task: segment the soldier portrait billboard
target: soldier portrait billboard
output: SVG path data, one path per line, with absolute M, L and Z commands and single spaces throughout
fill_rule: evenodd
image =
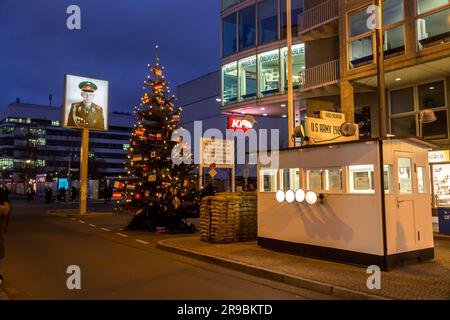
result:
M 108 130 L 108 81 L 90 78 L 71 75 L 65 75 L 65 90 L 63 112 L 63 118 L 62 123 L 63 127 L 76 128 L 88 128 L 88 129 L 104 131 Z

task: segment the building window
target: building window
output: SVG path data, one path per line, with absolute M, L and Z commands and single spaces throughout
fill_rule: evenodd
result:
M 323 190 L 323 177 L 322 179 L 323 170 L 307 170 L 306 173 L 307 190 L 319 192 Z
M 224 66 L 222 69 L 223 99 L 224 104 L 232 103 L 237 101 L 238 74 L 237 69 L 237 62 L 235 62 Z
M 60 125 L 60 121 L 55 120 L 53 121 L 52 122 L 52 126 L 59 127 Z
M 420 122 L 419 124 L 420 111 L 426 109 L 432 109 L 435 113 L 437 118 L 436 122 L 428 124 L 423 124 L 423 138 L 430 140 L 448 139 L 448 135 L 446 91 L 445 81 L 441 80 L 399 90 L 390 91 L 390 115 L 391 133 L 398 136 L 404 136 L 411 135 L 415 136 L 419 134 Z
M 259 79 L 259 93 L 261 97 L 269 96 L 279 94 L 280 68 L 279 54 L 279 50 L 275 50 L 262 54 L 260 54 L 258 58 L 259 62 L 259 68 L 260 72 Z
M 355 166 L 349 166 L 349 192 L 352 193 L 363 193 L 361 194 L 373 193 L 375 192 L 374 185 L 374 165 L 357 165 Z
M 443 7 L 449 4 L 449 0 L 417 0 L 417 4 L 418 14 L 426 13 L 427 12 L 438 8 Z
M 130 144 L 123 144 L 123 149 L 124 151 L 128 151 L 130 148 Z
M 398 158 L 398 181 L 399 193 L 402 194 L 412 194 L 413 192 L 412 181 L 412 162 L 410 158 Z
M 259 26 L 259 44 L 264 44 L 279 40 L 278 39 L 278 0 L 264 0 L 258 4 Z
M 300 188 L 300 184 L 299 169 L 295 168 L 293 169 L 281 169 L 280 172 L 280 189 L 284 191 L 286 191 L 290 190 L 295 191 L 299 189 Z
M 4 159 L 0 159 L 0 168 L 3 170 L 8 170 L 13 169 L 14 164 L 14 160 L 12 159 L 8 159 L 2 158 Z
M 326 191 L 335 192 L 342 192 L 343 188 L 342 179 L 343 170 L 339 168 L 340 169 L 329 169 L 325 170 L 325 189 Z
M 244 100 L 255 99 L 257 94 L 257 60 L 256 56 L 252 56 L 239 62 L 240 99 L 240 100 Z
M 256 6 L 251 6 L 240 11 L 239 12 L 239 50 L 244 50 L 248 48 L 254 47 L 256 44 Z
M 426 179 L 425 181 L 426 176 L 425 167 L 417 167 L 417 171 L 418 187 L 418 192 L 419 194 L 423 194 L 426 193 Z
M 419 48 L 422 49 L 450 41 L 450 0 L 417 0 L 417 18 L 416 16 L 417 39 Z
M 233 14 L 223 18 L 222 23 L 222 57 L 226 57 L 237 52 L 237 14 Z
M 295 37 L 298 35 L 298 20 L 299 16 L 303 13 L 303 0 L 291 0 L 291 8 L 292 30 L 292 36 Z M 287 35 L 287 25 L 286 18 L 287 14 L 286 7 L 286 2 L 285 0 L 281 0 L 280 3 L 280 10 L 281 14 L 280 18 L 281 22 L 281 39 L 286 39 Z
M 242 0 L 222 0 L 222 10 L 224 10 L 234 5 L 239 3 Z
M 302 75 L 304 71 L 305 65 L 305 59 L 304 44 L 300 44 L 298 45 L 292 46 L 292 53 L 293 75 L 293 85 L 294 89 L 298 89 L 302 83 L 302 79 L 303 79 Z M 283 70 L 281 82 L 282 82 L 283 93 L 287 92 L 288 87 L 287 74 L 288 61 L 287 56 L 287 52 L 288 54 L 287 48 L 282 48 L 281 50 L 282 64 Z
M 385 58 L 387 58 L 404 54 L 405 50 L 404 39 L 405 30 L 404 23 L 404 0 L 383 0 L 383 19 L 384 43 L 383 45 L 385 54 Z
M 277 190 L 277 170 L 273 169 L 263 169 L 261 170 L 260 171 L 260 192 L 276 192 Z

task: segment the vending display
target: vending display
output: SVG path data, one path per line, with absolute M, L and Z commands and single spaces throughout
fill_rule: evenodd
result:
M 432 167 L 433 179 L 432 183 L 433 183 L 434 198 L 434 203 L 439 207 L 450 207 L 450 164 L 434 164 Z

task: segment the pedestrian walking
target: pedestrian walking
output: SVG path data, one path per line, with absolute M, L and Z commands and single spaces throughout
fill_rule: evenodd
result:
M 27 201 L 30 202 L 34 200 L 35 191 L 34 190 L 32 186 L 30 185 L 29 185 L 26 192 L 27 197 Z
M 11 213 L 11 207 L 10 203 L 6 199 L 7 195 L 6 195 L 4 190 L 0 188 L 0 285 L 3 283 L 4 279 L 2 272 L 2 263 L 5 257 L 6 251 L 5 247 L 6 245 L 5 241 L 5 237 Z
M 77 196 L 78 192 L 76 187 L 74 186 L 72 186 L 71 191 L 71 198 L 72 202 L 75 202 L 77 200 Z
M 44 190 L 45 198 L 47 204 L 50 204 L 52 199 L 52 189 L 48 186 L 46 186 Z

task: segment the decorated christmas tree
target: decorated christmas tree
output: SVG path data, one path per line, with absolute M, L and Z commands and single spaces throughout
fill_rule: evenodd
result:
M 190 146 L 184 145 L 181 138 L 172 140 L 172 133 L 179 128 L 180 117 L 182 109 L 174 107 L 175 96 L 170 94 L 170 87 L 163 74 L 164 67 L 159 65 L 158 48 L 156 46 L 156 64 L 149 67 L 150 74 L 144 84 L 143 88 L 145 92 L 141 100 L 140 107 L 135 107 L 134 112 L 137 118 L 137 122 L 130 137 L 130 146 L 126 163 L 127 181 L 116 183 L 116 192 L 120 192 L 124 200 L 122 205 L 134 213 L 128 228 L 135 229 L 177 232 L 190 230 L 190 226 L 185 223 L 186 219 L 198 206 L 198 193 L 196 189 L 197 176 L 194 172 L 197 166 L 173 160 L 172 151 L 175 146 L 184 153 L 176 153 L 175 157 L 190 155 Z

